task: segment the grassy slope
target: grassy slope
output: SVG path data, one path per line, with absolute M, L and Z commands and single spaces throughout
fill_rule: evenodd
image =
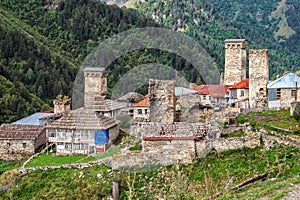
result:
M 17 199 L 47 198 L 48 199 L 58 198 L 97 199 L 111 195 L 111 182 L 115 179 L 122 179 L 122 184 L 121 199 L 155 199 L 159 198 L 174 199 L 197 199 L 210 198 L 210 196 L 219 192 L 225 193 L 218 199 L 230 199 L 235 198 L 242 199 L 257 198 L 267 196 L 272 198 L 283 194 L 282 189 L 289 188 L 291 183 L 295 184 L 300 182 L 298 175 L 300 168 L 299 162 L 300 150 L 293 147 L 285 146 L 275 146 L 274 148 L 265 151 L 260 148 L 252 149 L 241 149 L 232 151 L 228 151 L 220 154 L 214 153 L 204 159 L 196 161 L 192 164 L 188 165 L 176 165 L 161 168 L 158 170 L 140 173 L 134 173 L 111 171 L 108 167 L 102 166 L 97 166 L 86 169 L 59 169 L 43 171 L 36 171 L 28 174 L 17 181 L 13 187 L 5 192 L 0 192 L 0 198 L 4 199 L 8 198 Z M 231 188 L 247 179 L 267 171 L 269 175 L 265 181 L 258 181 L 243 188 L 238 190 L 231 190 L 225 191 L 224 187 Z

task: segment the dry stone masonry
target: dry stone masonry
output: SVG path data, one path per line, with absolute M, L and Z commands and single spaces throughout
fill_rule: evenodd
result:
M 249 52 L 249 94 L 250 108 L 263 108 L 267 107 L 267 86 L 269 78 L 268 67 L 268 50 L 264 50 L 264 49 L 257 50 L 251 49 Z
M 149 84 L 149 103 L 150 111 L 149 115 L 150 121 L 155 122 L 169 123 L 173 123 L 175 120 L 175 103 L 176 103 L 174 90 L 175 86 L 175 84 L 173 80 L 158 80 L 150 79 Z
M 224 84 L 227 85 L 234 85 L 234 84 L 239 82 L 246 78 L 246 56 L 247 40 L 245 39 L 229 39 L 225 40 L 225 65 Z
M 87 107 L 92 98 L 93 98 L 96 96 L 105 96 L 107 92 L 107 75 L 108 77 L 107 69 L 103 68 L 85 68 L 84 71 L 85 84 L 84 93 L 84 107 Z

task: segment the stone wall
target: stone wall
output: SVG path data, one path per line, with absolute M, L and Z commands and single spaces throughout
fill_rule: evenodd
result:
M 263 108 L 268 106 L 267 95 L 267 86 L 269 79 L 268 55 L 268 50 L 263 49 L 257 50 L 251 49 L 249 52 L 249 96 L 250 108 L 256 108 L 258 107 Z
M 42 147 L 44 147 L 46 144 L 47 139 L 46 138 L 46 129 L 44 129 L 40 135 L 36 138 L 34 145 L 35 152 L 40 151 Z
M 156 80 L 150 79 L 149 82 L 149 91 L 148 89 L 149 97 L 149 115 L 150 121 L 155 122 L 169 123 L 173 123 L 175 120 L 175 106 L 174 81 L 170 80 Z
M 225 67 L 224 80 L 224 84 L 229 85 L 234 85 L 234 84 L 239 82 L 246 78 L 246 56 L 247 40 L 243 39 L 228 39 L 230 40 L 225 40 Z
M 32 155 L 35 153 L 35 142 L 34 140 L 22 139 L 19 140 L 15 139 L 14 140 L 10 139 L 1 139 L 0 142 L 0 160 L 18 160 L 22 158 L 27 156 Z
M 107 75 L 107 70 L 103 68 L 86 68 L 84 71 L 85 84 L 84 93 L 84 106 L 87 107 L 88 107 L 90 101 L 96 96 L 105 96 L 107 92 L 107 79 L 108 73 Z
M 291 95 L 292 90 L 295 90 L 295 88 L 291 89 L 293 88 L 282 88 L 281 90 L 280 107 L 283 108 L 290 108 L 292 102 L 295 102 L 296 97 Z M 297 100 L 300 100 L 300 89 L 299 87 L 296 93 L 297 93 Z
M 230 138 L 219 138 L 218 140 L 214 141 L 212 146 L 216 151 L 220 152 L 233 149 L 237 149 L 245 147 L 253 148 L 256 147 L 260 145 L 260 139 L 259 135 L 257 135 L 255 136 L 236 137 Z

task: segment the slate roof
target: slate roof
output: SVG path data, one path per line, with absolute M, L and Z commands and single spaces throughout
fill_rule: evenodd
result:
M 213 97 L 224 97 L 229 94 L 228 87 L 229 89 L 229 86 L 223 85 L 199 85 L 195 87 L 194 86 L 193 90 L 198 91 L 199 94 L 202 95 L 211 95 Z
M 46 125 L 41 121 L 39 120 L 42 118 L 47 117 L 55 114 L 53 113 L 46 113 L 42 112 L 44 113 L 38 112 L 40 113 L 35 113 L 31 115 L 14 122 L 11 124 L 27 125 Z
M 268 89 L 286 88 L 296 88 L 296 83 L 297 81 L 297 86 L 299 89 L 300 85 L 300 77 L 293 73 L 289 73 L 269 83 L 267 86 Z
M 104 130 L 108 129 L 117 125 L 116 121 L 110 117 L 106 117 L 92 110 L 80 108 L 78 109 L 69 111 L 69 112 L 64 113 L 62 117 L 59 119 L 48 125 L 47 124 L 47 128 L 69 129 L 72 130 L 80 129 L 91 130 Z
M 175 96 L 179 96 L 191 94 L 197 94 L 197 91 L 183 87 L 175 87 Z
M 141 101 L 133 105 L 133 107 L 148 107 L 149 103 L 149 99 L 148 96 L 146 97 Z
M 43 131 L 45 127 L 46 126 L 38 125 L 29 125 L 11 124 L 2 124 L 0 127 L 0 139 L 30 139 L 35 140 Z
M 249 78 L 247 78 L 235 84 L 231 87 L 228 89 L 249 89 Z
M 131 92 L 127 93 L 127 94 L 123 96 L 116 100 L 119 101 L 124 101 L 132 103 L 136 103 L 144 99 L 144 96 L 136 92 Z
M 109 99 L 107 99 L 103 96 L 97 96 L 92 98 L 91 98 L 88 104 L 87 109 L 91 109 L 95 111 L 103 112 L 107 112 L 124 108 L 126 107 L 126 103 L 124 103 L 117 101 L 113 101 Z

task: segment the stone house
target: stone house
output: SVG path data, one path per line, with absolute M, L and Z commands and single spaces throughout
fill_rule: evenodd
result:
M 207 108 L 207 106 L 200 106 L 200 97 L 197 91 L 193 90 L 183 87 L 174 87 L 175 101 L 175 111 L 176 115 L 174 119 L 174 121 L 184 121 L 188 122 L 190 118 L 193 122 L 196 121 L 192 119 L 194 115 L 198 115 L 195 118 L 199 119 L 204 107 Z M 134 109 L 134 117 L 133 117 L 135 122 L 143 122 L 150 121 L 149 116 L 150 111 L 149 110 L 149 97 L 147 96 L 141 101 L 133 105 Z M 200 120 L 195 120 L 198 121 Z
M 288 73 L 283 76 L 271 82 L 267 85 L 268 91 L 268 104 L 269 108 L 275 109 L 286 108 L 290 108 L 292 102 L 296 102 L 299 101 L 300 97 L 300 87 L 299 89 L 300 81 L 300 77 L 293 73 Z
M 127 108 L 127 102 L 115 101 L 108 99 L 104 96 L 95 96 L 90 98 L 89 104 L 86 105 L 85 109 L 91 109 L 107 117 L 110 117 L 115 118 L 115 117 L 123 112 L 123 110 Z
M 0 159 L 7 160 L 13 160 L 20 159 L 27 156 L 33 155 L 44 147 L 46 142 L 46 137 L 45 126 L 41 125 L 31 125 L 9 124 L 2 124 L 0 127 Z
M 179 160 L 183 163 L 191 163 L 196 156 L 200 156 L 207 145 L 206 139 L 213 139 L 218 135 L 213 131 L 217 132 L 220 130 L 214 130 L 218 127 L 209 126 L 205 123 L 174 122 L 174 123 L 144 122 L 142 122 L 138 125 L 131 126 L 131 132 L 137 133 L 138 132 L 142 134 L 142 145 L 143 153 L 147 153 L 147 155 L 151 155 L 156 154 L 158 160 Z
M 144 96 L 136 92 L 130 92 L 117 99 L 116 101 L 123 104 L 124 105 L 126 105 L 126 108 L 122 109 L 122 112 L 127 115 L 128 115 L 133 118 L 134 116 L 134 107 L 133 105 L 141 101 L 145 98 Z
M 119 129 L 118 125 L 115 120 L 109 117 L 104 116 L 99 113 L 89 109 L 78 108 L 80 109 L 72 110 L 64 114 L 61 118 L 46 126 L 47 143 L 56 143 L 56 152 L 58 155 L 75 154 L 79 154 L 96 155 L 100 153 L 106 152 L 119 135 Z
M 241 109 L 245 109 L 249 108 L 249 78 L 246 78 L 240 82 L 235 84 L 229 88 L 229 102 L 230 106 Z
M 133 113 L 133 117 L 134 121 L 139 122 L 145 121 L 149 121 L 149 98 L 147 97 L 146 96 L 143 100 L 133 105 L 134 110 Z
M 220 104 L 224 105 L 228 103 L 229 93 L 228 88 L 230 87 L 226 85 L 199 85 L 191 89 L 198 91 L 198 92 L 200 96 L 200 100 L 201 104 L 206 105 Z

